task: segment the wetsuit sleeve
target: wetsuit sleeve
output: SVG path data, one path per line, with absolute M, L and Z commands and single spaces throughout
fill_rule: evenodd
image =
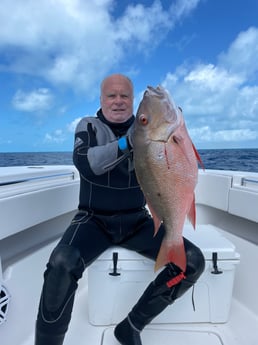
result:
M 118 147 L 118 140 L 111 137 L 110 132 L 105 129 L 104 125 L 100 122 L 91 123 L 89 119 L 83 118 L 76 127 L 75 138 L 74 151 L 73 155 L 74 163 L 78 170 L 89 178 L 91 174 L 100 175 L 105 173 L 109 170 L 113 169 L 125 156 L 122 151 Z
M 100 175 L 105 173 L 113 168 L 118 164 L 120 160 L 118 158 L 118 144 L 117 139 L 116 141 L 109 143 L 105 145 L 97 146 L 88 149 L 88 159 L 90 166 L 92 170 L 96 175 Z

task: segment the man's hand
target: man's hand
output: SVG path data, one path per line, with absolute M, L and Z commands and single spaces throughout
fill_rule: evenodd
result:
M 132 140 L 132 125 L 128 130 L 126 134 L 118 139 L 118 145 L 119 149 L 125 153 L 131 151 L 133 147 Z

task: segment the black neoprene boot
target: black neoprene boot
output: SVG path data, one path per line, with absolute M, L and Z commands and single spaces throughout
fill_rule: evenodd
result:
M 57 335 L 51 335 L 43 334 L 37 331 L 36 330 L 35 340 L 35 344 L 33 345 L 62 345 L 64 340 L 65 334 Z
M 140 336 L 140 330 L 136 329 L 132 323 L 128 314 L 128 317 L 126 318 L 116 326 L 114 333 L 116 338 L 119 342 L 120 344 L 125 345 L 142 345 L 142 344 Z
M 159 274 L 159 275 L 146 289 L 141 297 L 126 318 L 116 326 L 114 333 L 116 338 L 120 343 L 122 345 L 142 345 L 140 334 L 144 327 L 148 324 L 170 304 L 177 298 L 177 292 L 182 285 L 187 284 L 187 290 L 192 284 L 187 283 L 183 274 L 179 269 L 171 265 Z
M 184 243 L 186 251 L 187 261 L 187 265 L 185 275 L 176 265 L 168 264 L 165 268 L 147 288 L 139 300 L 128 315 L 127 318 L 117 325 L 114 332 L 115 336 L 121 345 L 142 345 L 140 334 L 144 327 L 148 324 L 170 304 L 183 295 L 187 290 L 191 288 L 201 275 L 205 267 L 205 260 L 203 255 L 199 248 L 186 239 L 184 239 Z

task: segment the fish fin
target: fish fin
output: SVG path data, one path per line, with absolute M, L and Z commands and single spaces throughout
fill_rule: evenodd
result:
M 193 197 L 193 200 L 189 211 L 187 216 L 193 227 L 195 230 L 196 222 L 196 214 L 195 199 L 195 194 Z
M 185 142 L 183 137 L 179 135 L 173 135 L 172 140 L 173 138 L 174 143 L 176 143 L 182 151 L 183 154 L 186 158 L 191 165 L 191 163 L 189 159 L 187 147 L 186 148 Z M 195 155 L 195 157 L 197 153 L 198 154 L 196 150 L 193 145 L 193 147 Z
M 156 214 L 154 210 L 151 205 L 147 202 L 148 207 L 150 211 L 151 215 L 153 219 L 154 225 L 154 237 L 155 237 L 159 229 L 161 224 L 161 220 L 159 218 Z
M 165 265 L 169 263 L 173 263 L 179 267 L 183 272 L 185 272 L 186 266 L 186 256 L 183 239 L 182 237 L 180 241 L 181 242 L 175 243 L 171 246 L 166 243 L 166 240 L 163 240 L 160 249 L 158 256 L 156 260 L 154 271 L 156 272 L 159 269 Z
M 195 155 L 197 159 L 197 160 L 201 166 L 204 171 L 205 169 L 205 168 L 201 158 L 198 152 L 193 143 L 192 144 L 192 145 Z
M 185 156 L 188 157 L 187 152 L 187 150 L 183 143 L 184 143 L 183 138 L 179 135 L 174 135 L 173 137 L 173 141 L 179 145 L 180 145 L 181 148 Z M 201 158 L 198 152 L 193 143 L 192 142 L 192 147 L 196 158 L 203 170 L 205 170 L 205 168 Z
M 181 135 L 175 134 L 172 136 L 174 142 L 177 144 L 180 144 L 184 139 Z
M 153 216 L 151 217 L 153 217 L 154 225 L 154 237 L 155 237 L 157 233 L 160 228 L 161 222 L 159 218 L 155 215 Z

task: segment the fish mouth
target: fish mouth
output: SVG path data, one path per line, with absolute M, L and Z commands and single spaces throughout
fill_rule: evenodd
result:
M 163 98 L 164 97 L 164 93 L 167 94 L 167 92 L 163 87 L 159 85 L 159 86 L 155 87 L 157 88 L 151 86 L 147 86 L 147 88 L 144 94 L 144 95 L 149 96 L 154 95 L 159 98 Z

